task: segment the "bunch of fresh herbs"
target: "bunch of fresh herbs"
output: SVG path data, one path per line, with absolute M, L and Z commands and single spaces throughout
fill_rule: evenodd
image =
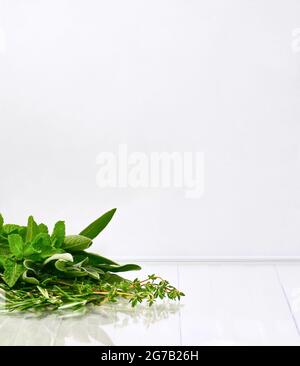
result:
M 169 284 L 169 282 L 155 275 L 150 275 L 147 279 L 131 281 L 120 276 L 115 273 L 137 270 L 141 269 L 138 265 L 134 264 L 121 265 L 105 257 L 86 251 L 92 245 L 92 241 L 103 231 L 115 214 L 115 208 L 100 217 L 77 235 L 66 235 L 65 221 L 58 221 L 50 234 L 46 224 L 37 224 L 32 215 L 28 219 L 27 227 L 13 224 L 5 224 L 2 216 L 0 214 L 0 290 L 0 296 L 4 298 L 3 307 L 4 311 L 53 310 L 62 310 L 67 309 L 80 310 L 90 304 L 100 305 L 109 302 L 115 302 L 121 297 L 126 299 L 134 306 L 146 300 L 150 306 L 158 299 L 168 298 L 172 300 L 180 299 L 184 294 Z

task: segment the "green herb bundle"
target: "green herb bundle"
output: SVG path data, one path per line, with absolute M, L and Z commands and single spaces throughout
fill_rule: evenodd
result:
M 67 309 L 80 310 L 90 304 L 100 305 L 109 302 L 115 302 L 120 298 L 125 298 L 134 306 L 144 301 L 148 302 L 150 306 L 158 299 L 168 298 L 172 300 L 180 299 L 184 294 L 169 284 L 169 282 L 155 275 L 150 275 L 147 279 L 130 281 L 115 273 L 138 270 L 142 269 L 138 265 L 134 264 L 121 265 L 105 257 L 86 251 L 92 245 L 92 241 L 103 231 L 117 211 L 113 209 L 100 217 L 77 235 L 66 235 L 65 222 L 61 220 L 55 224 L 53 231 L 49 233 L 48 227 L 43 223 L 37 224 L 31 215 L 28 219 L 27 227 L 13 224 L 5 224 L 2 216 L 0 214 L 0 289 L 5 300 L 2 304 L 2 310 L 8 311 L 49 310 L 62 310 Z

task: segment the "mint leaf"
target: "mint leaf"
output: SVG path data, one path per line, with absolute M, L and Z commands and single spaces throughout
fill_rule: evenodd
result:
M 116 209 L 112 209 L 103 215 L 91 224 L 80 233 L 80 235 L 82 235 L 91 239 L 93 239 L 97 237 L 105 228 L 109 223 L 114 215 L 116 211 Z
M 38 233 L 38 226 L 33 217 L 34 216 L 29 216 L 28 221 L 27 228 L 26 239 L 26 243 L 33 241 L 33 240 L 36 236 Z
M 25 247 L 24 253 L 24 257 L 29 258 L 35 261 L 42 261 L 43 259 L 48 257 L 58 252 L 60 250 L 55 248 L 52 245 L 51 240 L 49 235 L 45 233 L 39 233 L 35 238 L 33 242 L 31 243 L 27 243 Z
M 62 247 L 63 247 L 63 249 L 69 252 L 75 252 L 82 251 L 90 247 L 92 243 L 92 240 L 87 237 L 80 235 L 69 235 L 71 236 L 66 236 Z
M 0 213 L 0 234 L 2 232 L 4 221 L 3 217 Z
M 8 236 L 8 238 L 9 248 L 12 255 L 14 255 L 16 258 L 21 259 L 23 256 L 24 245 L 23 240 L 21 236 L 17 234 L 12 234 Z
M 44 224 L 42 223 L 38 225 L 38 232 L 40 233 L 44 233 L 48 234 L 48 227 Z
M 63 221 L 58 221 L 55 225 L 51 236 L 51 240 L 54 242 L 54 246 L 57 247 L 61 247 L 64 241 L 65 237 L 65 222 Z
M 4 265 L 7 259 L 7 256 L 1 255 L 0 256 L 0 268 L 2 268 L 3 270 L 4 266 Z
M 13 287 L 20 277 L 24 271 L 24 269 L 22 265 L 10 259 L 7 259 L 4 264 L 4 271 L 3 278 L 9 287 Z
M 56 249 L 52 246 L 51 239 L 49 235 L 44 233 L 41 233 L 37 235 L 33 243 L 32 244 L 33 249 L 38 253 L 40 254 L 41 258 L 46 258 L 56 253 L 57 253 L 57 249 Z
M 13 224 L 6 224 L 5 226 L 4 224 L 2 230 L 4 234 L 9 235 L 9 234 L 18 233 L 20 228 L 21 228 L 21 226 Z

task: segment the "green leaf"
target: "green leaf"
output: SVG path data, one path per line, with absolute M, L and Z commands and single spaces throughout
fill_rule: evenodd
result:
M 31 243 L 27 243 L 25 246 L 24 253 L 24 257 L 28 257 L 33 260 L 38 261 L 42 260 L 59 252 L 59 249 L 53 247 L 51 241 L 50 237 L 48 234 L 44 233 L 39 233 L 35 238 L 33 242 Z
M 132 271 L 141 270 L 141 267 L 135 264 L 128 264 L 120 266 L 107 265 L 103 264 L 104 265 L 99 265 L 98 267 L 106 271 L 113 272 L 113 273 L 122 272 Z
M 48 227 L 44 224 L 42 223 L 38 225 L 38 233 L 43 233 L 48 234 L 49 230 L 48 232 Z
M 52 256 L 48 258 L 44 261 L 43 265 L 45 265 L 52 261 L 57 260 L 62 260 L 66 261 L 73 262 L 73 256 L 69 253 L 62 253 L 58 254 L 55 254 Z
M 46 288 L 42 288 L 39 286 L 37 286 L 37 288 L 40 292 L 45 298 L 49 299 L 49 294 Z
M 5 245 L 1 244 L 0 245 L 0 256 L 9 256 L 10 254 L 10 250 L 8 245 L 4 244 Z
M 116 209 L 112 209 L 103 215 L 91 224 L 80 233 L 80 235 L 82 235 L 91 239 L 93 239 L 97 237 L 105 228 L 109 223 L 114 215 L 116 211 Z
M 91 277 L 97 280 L 101 279 L 100 278 L 99 272 L 100 273 L 102 272 L 97 271 L 95 268 L 91 267 L 83 267 L 83 270 Z
M 117 265 L 119 264 L 109 259 L 99 255 L 92 253 L 83 251 L 83 252 L 76 253 L 74 257 L 76 263 L 77 262 L 84 260 L 86 258 L 90 259 L 89 260 L 89 264 L 93 266 L 97 266 L 102 264 L 106 264 Z
M 16 258 L 20 259 L 23 257 L 23 253 L 24 245 L 23 240 L 21 236 L 17 234 L 12 234 L 8 236 L 8 239 L 10 251 Z
M 39 280 L 34 277 L 28 275 L 29 270 L 27 270 L 23 272 L 22 277 L 23 281 L 31 284 L 35 285 L 39 284 Z
M 38 233 L 39 232 L 37 223 L 34 220 L 33 216 L 29 216 L 28 221 L 27 228 L 26 239 L 26 243 L 31 242 L 32 242 L 34 238 L 35 238 Z
M 0 256 L 0 268 L 4 269 L 4 265 L 7 259 L 7 256 L 1 255 Z
M 79 268 L 83 266 L 88 264 L 89 260 L 87 257 L 85 258 L 81 261 L 74 264 L 74 267 L 79 267 Z
M 50 238 L 48 234 L 41 233 L 39 234 L 38 234 L 32 244 L 33 247 L 37 252 L 42 253 L 50 247 L 51 247 L 51 242 Z
M 57 247 L 61 247 L 64 241 L 65 237 L 65 222 L 63 221 L 59 221 L 55 224 L 51 238 L 52 241 L 55 241 L 55 246 Z
M 106 273 L 104 278 L 105 282 L 106 282 L 112 285 L 119 285 L 121 283 L 131 283 L 131 281 L 120 276 L 115 274 L 107 273 Z
M 2 214 L 0 214 L 0 234 L 2 232 L 4 221 Z
M 26 258 L 23 262 L 23 265 L 26 270 L 29 270 L 35 273 L 36 275 L 37 271 L 37 266 L 35 262 L 31 260 L 27 259 Z
M 86 305 L 87 301 L 85 300 L 81 301 L 80 301 L 69 303 L 65 303 L 67 304 L 62 305 L 57 309 L 61 310 L 64 310 L 80 306 L 82 306 Z
M 66 236 L 62 247 L 63 247 L 63 249 L 69 252 L 75 252 L 82 251 L 90 247 L 92 243 L 92 240 L 87 237 L 80 235 L 69 235 L 71 236 Z
M 20 228 L 21 228 L 21 226 L 13 224 L 5 224 L 2 229 L 3 233 L 7 235 L 15 233 L 18 233 Z
M 69 277 L 79 277 L 88 276 L 88 273 L 80 268 L 76 267 L 75 267 L 68 262 L 63 260 L 58 260 L 55 262 L 55 266 L 58 271 L 63 272 L 64 272 L 65 275 Z
M 3 278 L 7 285 L 12 288 L 16 283 L 24 271 L 24 269 L 23 265 L 19 264 L 16 262 L 10 259 L 7 259 L 4 265 L 4 273 Z

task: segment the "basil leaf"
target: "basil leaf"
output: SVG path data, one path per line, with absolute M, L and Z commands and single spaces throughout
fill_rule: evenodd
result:
M 69 235 L 71 236 L 66 236 L 62 247 L 63 247 L 63 249 L 69 252 L 75 252 L 82 251 L 90 247 L 92 243 L 92 240 L 87 237 L 80 235 Z
M 51 240 L 54 241 L 55 241 L 55 246 L 57 247 L 61 247 L 64 241 L 65 237 L 65 222 L 63 221 L 58 221 L 55 225 L 51 236 Z
M 116 209 L 112 209 L 103 215 L 91 224 L 80 233 L 80 235 L 82 235 L 91 239 L 93 239 L 97 237 L 105 228 L 109 223 L 114 215 L 116 211 Z
M 21 236 L 17 234 L 12 234 L 8 236 L 8 239 L 10 251 L 16 258 L 21 259 L 23 256 L 24 245 L 23 240 Z
M 24 267 L 16 262 L 10 259 L 7 259 L 4 264 L 4 271 L 3 278 L 9 287 L 13 287 L 15 285 L 19 278 L 22 274 L 24 270 Z

